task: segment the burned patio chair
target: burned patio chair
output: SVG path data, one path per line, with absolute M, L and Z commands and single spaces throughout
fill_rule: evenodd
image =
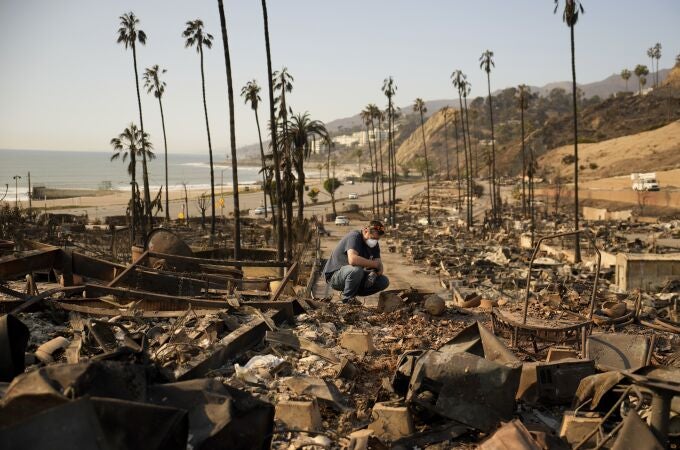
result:
M 521 349 L 521 344 L 531 343 L 534 353 L 538 353 L 551 345 L 562 344 L 575 344 L 582 347 L 591 331 L 593 323 L 592 319 L 600 271 L 601 255 L 592 236 L 584 230 L 577 231 L 565 232 L 543 237 L 538 241 L 531 258 L 527 278 L 523 310 L 522 314 L 503 312 L 495 306 L 492 311 L 492 324 L 494 333 L 511 339 L 511 347 Z M 597 264 L 594 279 L 591 286 L 579 280 L 568 287 L 579 293 L 587 293 L 587 287 L 591 287 L 586 317 L 580 314 L 564 309 L 560 310 L 560 317 L 548 319 L 528 316 L 529 297 L 531 288 L 532 273 L 537 255 L 543 242 L 552 239 L 576 235 L 583 235 L 589 240 L 597 256 Z M 542 348 L 538 347 L 541 342 L 546 345 Z

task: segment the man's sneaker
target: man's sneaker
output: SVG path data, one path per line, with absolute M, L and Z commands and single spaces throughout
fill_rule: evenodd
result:
M 361 305 L 361 302 L 355 297 L 351 297 L 349 298 L 342 298 L 342 303 L 348 305 Z

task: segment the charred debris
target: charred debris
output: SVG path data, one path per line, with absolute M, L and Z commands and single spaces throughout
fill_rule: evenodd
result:
M 318 223 L 312 222 L 300 231 L 293 261 L 276 262 L 270 229 L 253 221 L 246 227 L 242 260 L 232 260 L 227 243 L 213 245 L 197 234 L 181 228 L 153 230 L 143 248 L 116 243 L 115 228 L 97 230 L 66 224 L 44 229 L 51 237 L 0 243 L 0 442 L 3 448 L 97 448 L 231 448 L 347 448 L 351 449 L 420 448 L 544 449 L 553 448 L 667 448 L 680 443 L 680 222 L 637 223 L 630 221 L 591 221 L 577 233 L 563 230 L 558 217 L 539 214 L 533 223 L 510 211 L 493 227 L 483 222 L 471 229 L 438 205 L 452 196 L 434 189 L 432 225 L 419 225 L 420 205 L 415 201 L 400 207 L 398 223 L 381 242 L 384 251 L 399 255 L 415 274 L 439 280 L 428 292 L 402 286 L 365 300 L 364 306 L 344 305 L 332 297 L 319 273 L 324 262 Z M 582 261 L 574 263 L 574 239 L 581 241 Z

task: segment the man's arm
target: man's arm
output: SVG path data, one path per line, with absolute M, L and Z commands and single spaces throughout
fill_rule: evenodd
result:
M 378 274 L 382 274 L 383 267 L 380 259 L 368 259 L 363 257 L 359 255 L 357 251 L 353 249 L 347 250 L 348 261 L 350 265 L 363 267 L 369 269 L 376 269 L 378 272 Z

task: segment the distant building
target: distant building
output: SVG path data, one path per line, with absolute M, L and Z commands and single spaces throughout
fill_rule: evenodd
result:
M 647 291 L 652 291 L 661 288 L 666 285 L 669 281 L 680 279 L 680 253 L 655 254 L 647 253 L 638 254 L 630 253 L 618 253 L 616 259 L 616 283 L 619 289 L 623 291 L 630 291 L 637 288 Z
M 321 152 L 325 152 L 327 149 L 325 143 L 322 139 L 312 139 L 309 144 L 310 146 L 310 150 L 312 154 L 320 154 Z
M 337 136 L 333 138 L 333 141 L 338 144 L 349 147 L 356 145 L 361 146 L 366 146 L 369 138 L 373 142 L 379 140 L 386 141 L 388 138 L 388 132 L 385 130 L 369 130 L 368 135 L 365 130 L 355 132 L 351 134 Z

